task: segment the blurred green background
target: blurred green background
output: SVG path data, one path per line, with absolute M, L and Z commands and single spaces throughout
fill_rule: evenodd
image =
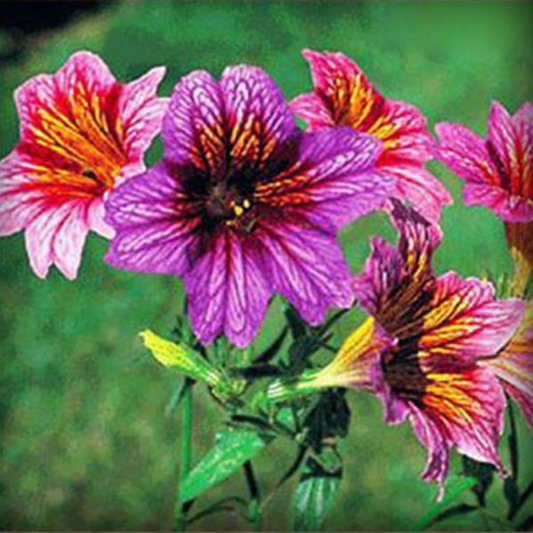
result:
M 21 234 L 0 240 L 1 399 L 0 528 L 34 530 L 159 530 L 171 528 L 177 468 L 178 420 L 163 414 L 178 379 L 158 366 L 140 346 L 135 334 L 147 326 L 166 336 L 182 303 L 180 282 L 165 276 L 146 276 L 113 270 L 102 261 L 107 242 L 91 235 L 77 282 L 68 282 L 55 271 L 43 282 L 30 272 Z M 529 35 L 533 4 L 514 3 L 369 3 L 163 2 L 153 0 L 110 4 L 92 12 L 78 14 L 61 27 L 29 35 L 0 31 L 1 83 L 0 157 L 6 155 L 16 144 L 18 125 L 12 97 L 13 90 L 27 78 L 41 72 L 53 72 L 76 50 L 88 49 L 100 54 L 121 81 L 137 77 L 154 65 L 167 65 L 168 73 L 160 91 L 167 96 L 180 76 L 198 67 L 219 74 L 226 65 L 244 62 L 261 66 L 273 76 L 289 99 L 310 87 L 309 73 L 300 53 L 303 47 L 344 52 L 354 58 L 386 96 L 411 101 L 425 112 L 431 125 L 440 120 L 463 122 L 483 134 L 490 100 L 499 99 L 511 112 L 532 95 L 531 70 L 533 49 Z M 342 489 L 326 526 L 331 530 L 412 530 L 436 494 L 434 489 L 418 479 L 426 456 L 407 425 L 392 428 L 384 424 L 378 401 L 363 394 L 349 393 L 353 416 L 350 437 L 341 444 L 346 466 Z M 499 274 L 510 270 L 501 224 L 486 209 L 467 209 L 460 202 L 460 182 L 435 162 L 430 166 L 452 192 L 457 202 L 443 213 L 445 240 L 435 261 L 438 271 L 453 269 L 465 275 Z M 342 231 L 340 239 L 354 271 L 360 269 L 368 252 L 368 237 L 378 233 L 393 237 L 386 215 L 375 214 Z M 200 459 L 224 414 L 202 393 L 195 398 L 194 460 Z M 279 440 L 258 458 L 259 481 L 266 492 L 292 460 L 294 448 Z M 273 499 L 266 513 L 265 529 L 289 529 L 288 504 L 293 484 L 289 484 Z M 197 523 L 194 529 L 243 530 L 249 526 L 232 516 L 218 515 Z M 208 493 L 206 503 L 231 493 L 246 494 L 242 479 L 238 474 Z M 487 528 L 476 513 L 468 517 L 443 523 L 441 527 L 457 530 Z M 280 320 L 279 306 L 273 306 L 261 335 L 261 345 L 274 336 Z M 501 481 L 495 483 L 490 502 L 495 512 L 502 508 Z M 522 484 L 533 475 L 532 461 L 522 452 Z M 524 453 L 531 449 L 531 438 L 520 418 L 521 444 Z M 348 315 L 338 326 L 338 341 L 348 333 L 353 322 Z M 28 18 L 40 16 L 29 1 L 18 4 Z M 161 148 L 156 142 L 147 159 L 156 160 Z

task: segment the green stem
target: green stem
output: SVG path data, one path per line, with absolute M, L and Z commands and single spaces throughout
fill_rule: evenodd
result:
M 255 475 L 251 461 L 247 461 L 243 466 L 245 478 L 247 483 L 250 495 L 250 500 L 248 510 L 248 518 L 252 525 L 254 531 L 260 531 L 262 528 L 261 520 L 260 493 L 258 484 Z
M 192 397 L 192 388 L 193 382 L 189 379 L 185 386 L 181 408 L 181 419 L 180 451 L 179 480 L 177 500 L 175 512 L 175 531 L 185 531 L 187 523 L 186 517 L 189 506 L 182 501 L 181 496 L 181 488 L 190 471 L 191 459 L 192 431 L 193 410 Z

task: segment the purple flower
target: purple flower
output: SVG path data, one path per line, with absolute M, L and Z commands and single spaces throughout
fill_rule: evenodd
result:
M 146 172 L 128 181 L 111 195 L 107 204 L 109 222 L 117 231 L 106 259 L 110 264 L 122 269 L 182 276 L 189 299 L 189 313 L 194 332 L 206 345 L 223 332 L 234 344 L 242 347 L 250 343 L 257 334 L 272 292 L 283 294 L 311 324 L 321 323 L 329 306 L 349 307 L 353 299 L 349 270 L 335 237 L 338 228 L 380 207 L 388 195 L 389 181 L 373 169 L 381 150 L 380 142 L 366 135 L 344 129 L 303 134 L 299 131 L 279 89 L 262 70 L 247 65 L 226 68 L 219 83 L 205 71 L 196 71 L 183 78 L 176 86 L 163 125 L 164 159 Z

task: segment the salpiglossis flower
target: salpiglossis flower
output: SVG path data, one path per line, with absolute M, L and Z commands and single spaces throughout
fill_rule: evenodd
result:
M 396 203 L 392 214 L 401 235 L 396 248 L 380 238 L 373 239 L 371 254 L 362 273 L 355 278 L 356 297 L 372 317 L 347 339 L 334 360 L 304 384 L 308 391 L 313 386 L 342 386 L 366 389 L 375 393 L 384 403 L 386 421 L 394 424 L 409 420 L 418 439 L 428 449 L 429 455 L 423 478 L 442 483 L 447 475 L 452 447 L 477 461 L 488 462 L 503 470 L 497 448 L 502 430 L 506 396 L 492 369 L 480 364 L 498 353 L 511 338 L 522 318 L 524 303 L 518 299 L 497 300 L 492 284 L 473 278 L 464 279 L 453 271 L 436 277 L 431 266 L 431 258 L 440 240 L 440 232 L 413 211 Z
M 384 149 L 378 161 L 378 168 L 394 177 L 396 183 L 392 195 L 397 198 L 408 201 L 429 220 L 438 221 L 442 206 L 453 203 L 451 196 L 439 181 L 425 167 L 425 163 L 432 158 L 427 148 L 433 143 L 426 127 L 426 119 L 416 107 L 404 102 L 385 98 L 369 81 L 358 65 L 342 53 L 322 53 L 306 50 L 302 53 L 310 65 L 314 88 L 312 93 L 300 95 L 290 105 L 297 115 L 307 122 L 311 130 L 326 127 L 347 126 L 355 130 L 367 133 L 383 141 Z
M 196 71 L 183 78 L 176 86 L 163 125 L 164 159 L 144 174 L 130 180 L 111 194 L 107 205 L 109 222 L 117 231 L 106 260 L 117 268 L 182 276 L 189 299 L 188 308 L 193 331 L 206 345 L 223 332 L 235 345 L 245 346 L 256 336 L 272 292 L 276 291 L 284 295 L 311 324 L 321 323 L 329 306 L 348 307 L 353 301 L 349 270 L 336 240 L 336 231 L 345 224 L 381 206 L 388 194 L 389 180 L 373 170 L 382 144 L 369 136 L 345 129 L 303 134 L 296 127 L 293 116 L 276 84 L 261 70 L 250 66 L 235 66 L 225 70 L 219 83 L 204 71 Z
M 397 339 L 397 344 L 382 360 L 382 379 L 376 381 L 375 390 L 384 402 L 387 421 L 397 423 L 409 419 L 418 438 L 428 449 L 429 455 L 423 479 L 442 482 L 447 474 L 451 447 L 476 460 L 494 464 L 501 469 L 497 446 L 502 429 L 505 398 L 499 383 L 491 371 L 479 365 L 479 361 L 495 355 L 511 338 L 522 317 L 524 304 L 518 299 L 497 300 L 492 284 L 473 278 L 464 279 L 453 271 L 436 277 L 431 270 L 431 257 L 439 241 L 434 229 L 418 216 L 397 206 L 395 216 L 400 233 L 399 243 L 396 249 L 380 239 L 374 239 L 372 253 L 362 273 L 356 277 L 356 291 L 361 303 L 385 331 Z
M 90 230 L 109 238 L 113 232 L 104 220 L 103 199 L 119 182 L 144 169 L 143 155 L 160 128 L 166 101 L 156 96 L 156 90 L 165 72 L 165 68 L 154 68 L 142 77 L 127 84 L 118 83 L 102 60 L 90 52 L 75 53 L 54 75 L 41 74 L 25 82 L 15 93 L 15 101 L 20 120 L 20 141 L 13 151 L 0 163 L 0 235 L 9 235 L 24 229 L 26 244 L 31 266 L 39 277 L 44 278 L 53 264 L 69 279 L 76 278 L 86 237 Z
M 488 207 L 505 222 L 507 242 L 517 266 L 516 294 L 523 294 L 528 278 L 533 267 L 533 105 L 527 101 L 514 115 L 510 115 L 499 102 L 494 101 L 491 106 L 486 141 L 462 125 L 444 122 L 437 124 L 436 129 L 440 144 L 435 150 L 435 156 L 460 178 L 465 181 L 464 200 L 467 205 Z

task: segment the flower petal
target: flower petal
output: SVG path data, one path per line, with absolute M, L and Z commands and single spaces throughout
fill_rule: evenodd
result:
M 220 334 L 224 333 L 232 343 L 240 347 L 246 347 L 256 336 L 266 312 L 270 291 L 264 277 L 265 270 L 253 247 L 247 242 L 228 232 L 224 232 L 216 237 L 194 266 L 192 270 L 184 275 L 184 283 L 189 296 L 188 307 L 193 331 L 204 344 L 208 344 Z
M 332 236 L 298 221 L 287 219 L 277 219 L 270 222 L 263 222 L 256 232 L 257 238 L 262 248 L 265 271 L 269 277 L 272 288 L 287 298 L 291 304 L 295 306 L 303 318 L 311 324 L 318 325 L 323 321 L 329 307 L 348 308 L 353 302 L 353 295 L 350 283 L 351 276 L 348 267 L 338 244 Z
M 50 266 L 55 263 L 61 272 L 70 280 L 76 277 L 88 228 L 86 217 L 86 205 L 79 202 L 64 202 L 58 206 L 54 204 L 44 211 L 27 226 L 25 235 L 26 239 L 26 246 L 32 268 L 37 276 L 43 279 L 47 276 Z
M 376 318 L 390 334 L 403 336 L 414 332 L 418 324 L 418 318 L 425 312 L 434 277 L 431 261 L 432 256 L 440 241 L 441 233 L 438 227 L 430 224 L 414 210 L 406 207 L 394 199 L 392 213 L 393 220 L 400 233 L 397 249 L 378 237 L 372 241 L 372 251 L 361 274 L 354 277 L 353 284 L 356 296 L 360 301 L 362 306 Z
M 165 148 L 165 158 L 179 166 L 187 167 L 191 165 L 204 176 L 222 177 L 227 165 L 226 150 L 226 141 L 227 135 L 224 114 L 224 106 L 222 94 L 218 84 L 207 71 L 195 71 L 181 79 L 175 87 L 169 104 L 168 111 L 163 121 L 163 130 L 162 135 Z
M 442 206 L 453 204 L 453 199 L 451 195 L 439 180 L 423 166 L 415 164 L 402 164 L 398 163 L 392 164 L 381 162 L 377 169 L 396 178 L 395 188 L 392 195 L 396 198 L 405 200 L 430 222 L 438 222 L 441 214 Z
M 271 78 L 261 69 L 246 65 L 225 68 L 220 84 L 224 97 L 228 128 L 231 163 L 233 171 L 250 172 L 265 172 L 271 162 L 277 162 L 283 158 L 289 140 L 298 133 L 293 115 L 289 109 L 280 90 Z
M 335 126 L 335 122 L 327 105 L 317 94 L 313 93 L 299 95 L 290 102 L 290 107 L 293 113 L 308 124 L 308 131 L 313 131 L 325 127 Z
M 501 381 L 505 389 L 517 403 L 521 406 L 527 421 L 533 428 L 533 302 L 529 302 L 521 324 L 512 339 L 496 357 L 481 362 L 482 365 L 490 369 Z
M 305 134 L 302 139 L 298 157 L 294 164 L 276 176 L 272 180 L 258 186 L 255 198 L 268 206 L 281 208 L 286 212 L 301 216 L 324 230 L 333 232 L 348 223 L 377 209 L 382 206 L 392 187 L 392 180 L 375 171 L 375 164 L 381 150 L 381 143 L 367 135 L 356 132 L 348 128 L 326 129 L 312 133 Z
M 441 484 L 448 470 L 449 450 L 453 445 L 461 453 L 477 461 L 493 464 L 503 472 L 503 466 L 499 457 L 498 446 L 503 428 L 503 417 L 506 404 L 503 390 L 492 374 L 485 369 L 477 368 L 467 372 L 427 375 L 428 383 L 421 407 L 411 404 L 412 423 L 415 433 L 423 445 L 427 447 L 429 452 L 428 464 L 423 475 L 424 480 L 435 480 Z
M 168 99 L 158 97 L 156 93 L 158 87 L 165 74 L 166 69 L 162 66 L 152 69 L 141 77 L 124 86 L 118 104 L 124 135 L 123 145 L 130 159 L 141 160 L 145 151 L 149 148 L 152 141 L 161 129 L 162 118 L 168 104 Z
M 449 365 L 450 361 L 470 363 L 480 358 L 493 356 L 509 341 L 520 323 L 524 312 L 524 303 L 518 299 L 496 300 L 492 284 L 473 278 L 464 279 L 454 272 L 449 272 L 437 278 L 434 288 L 433 297 L 429 305 L 430 309 L 424 316 L 422 328 L 424 332 L 418 342 L 419 355 L 430 368 L 437 368 L 441 365 Z
M 190 268 L 195 259 L 192 254 L 199 246 L 198 237 L 194 231 L 197 221 L 194 216 L 187 217 L 190 207 L 184 200 L 177 180 L 170 173 L 169 167 L 162 163 L 151 168 L 145 173 L 130 179 L 109 194 L 106 204 L 107 215 L 106 221 L 117 233 L 111 244 L 105 259 L 111 265 L 118 268 L 143 272 L 180 275 Z

